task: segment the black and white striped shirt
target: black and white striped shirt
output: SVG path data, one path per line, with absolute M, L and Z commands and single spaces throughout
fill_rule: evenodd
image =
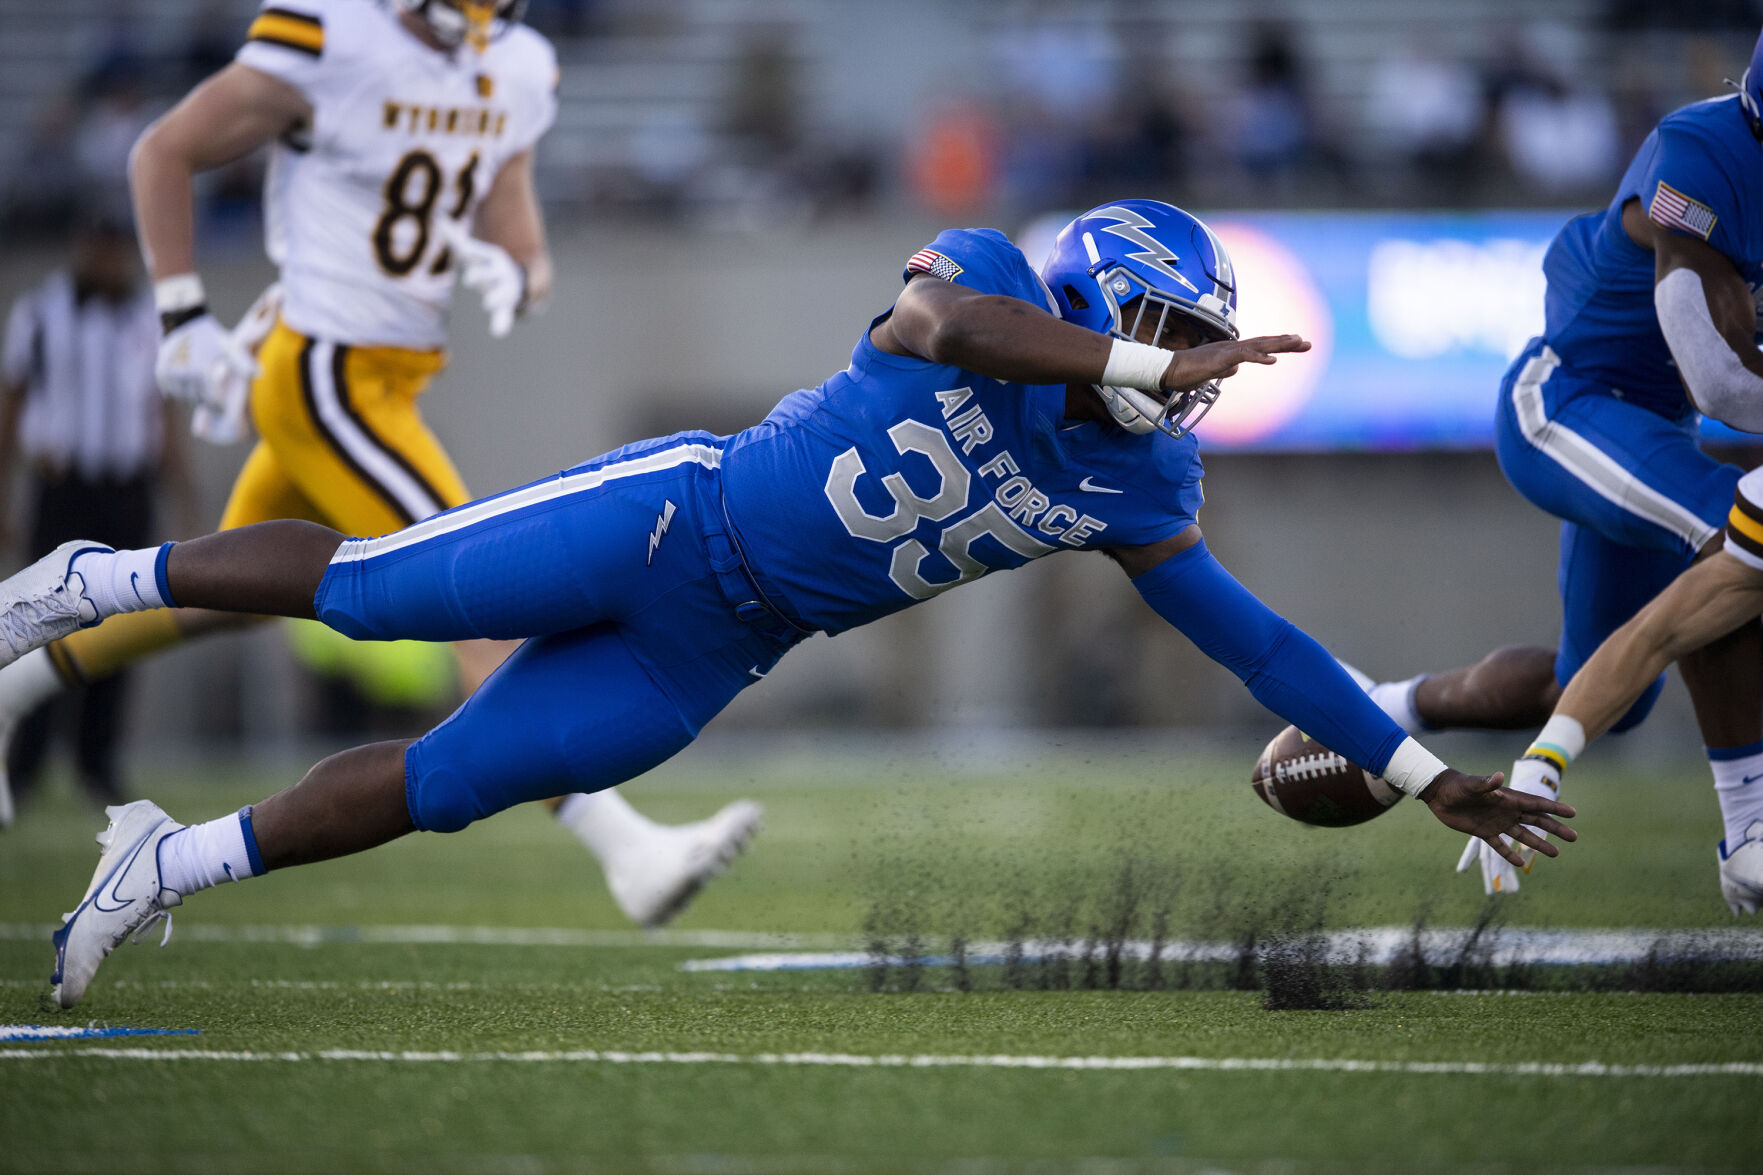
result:
M 78 298 L 72 274 L 59 270 L 13 303 L 0 356 L 0 380 L 26 387 L 19 442 L 28 461 L 91 478 L 128 478 L 152 472 L 158 467 L 163 439 L 163 411 L 154 372 L 160 330 L 150 294 L 145 289 L 121 304 L 101 297 Z

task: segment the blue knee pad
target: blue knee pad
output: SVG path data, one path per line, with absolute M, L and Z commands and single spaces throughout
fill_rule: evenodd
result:
M 610 787 L 648 771 L 687 746 L 698 733 L 635 658 L 620 633 L 608 625 L 527 641 L 451 717 L 409 747 L 405 758 L 406 796 L 413 822 L 420 831 L 451 832 L 518 803 Z

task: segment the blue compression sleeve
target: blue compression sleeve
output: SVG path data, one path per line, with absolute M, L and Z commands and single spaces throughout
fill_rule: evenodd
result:
M 1314 739 L 1379 775 L 1407 735 L 1374 703 L 1320 644 L 1270 609 L 1242 585 L 1211 554 L 1203 540 L 1131 581 L 1148 604 L 1203 652 L 1241 678 L 1258 701 Z

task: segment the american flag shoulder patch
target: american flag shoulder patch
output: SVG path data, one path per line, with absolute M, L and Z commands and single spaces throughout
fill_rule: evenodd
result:
M 1658 224 L 1692 234 L 1706 240 L 1710 237 L 1718 218 L 1710 207 L 1682 193 L 1665 182 L 1660 180 L 1649 208 L 1649 217 Z
M 962 267 L 944 255 L 929 249 L 924 249 L 913 255 L 906 265 L 906 272 L 911 273 L 924 273 L 942 280 L 951 282 L 964 271 Z

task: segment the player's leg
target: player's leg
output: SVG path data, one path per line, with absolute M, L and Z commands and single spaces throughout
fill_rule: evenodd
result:
M 1411 734 L 1434 729 L 1531 729 L 1546 721 L 1561 690 L 1555 678 L 1556 650 L 1533 646 L 1509 646 L 1494 650 L 1474 664 L 1426 674 L 1405 681 L 1377 683 L 1367 693 Z
M 115 946 L 194 894 L 210 886 L 370 849 L 414 830 L 453 831 L 515 804 L 562 792 L 608 788 L 662 763 L 696 737 L 703 713 L 718 710 L 745 684 L 730 668 L 757 654 L 767 670 L 783 649 L 741 633 L 730 652 L 712 647 L 693 671 L 664 680 L 633 651 L 617 627 L 606 625 L 527 642 L 451 718 L 414 743 L 383 743 L 346 752 L 321 762 L 296 785 L 234 815 L 185 828 L 147 800 L 110 810 L 112 824 L 99 839 L 104 848 L 92 887 L 56 936 L 57 960 L 51 988 L 63 1008 L 79 1001 L 98 966 Z
M 1692 699 L 1711 765 L 1725 833 L 1717 852 L 1724 895 L 1735 914 L 1743 910 L 1755 913 L 1763 896 L 1763 723 L 1756 700 L 1763 690 L 1763 626 L 1755 618 L 1677 662 Z M 1736 562 L 1754 578 L 1763 568 L 1763 473 L 1752 471 L 1740 481 L 1724 538 L 1722 562 Z
M 0 669 L 0 787 L 4 786 L 5 749 L 20 717 L 50 697 L 103 679 L 132 664 L 187 640 L 257 624 L 259 617 L 185 608 L 135 612 L 116 616 L 100 626 L 79 630 Z M 261 440 L 248 456 L 234 482 L 220 522 L 220 530 L 278 518 L 316 519 L 315 508 L 291 481 L 270 444 Z M 297 383 L 296 349 L 274 333 L 259 355 L 262 372 L 254 385 L 255 399 L 285 397 Z M 94 536 L 63 534 L 51 542 L 37 543 L 34 549 L 47 550 L 69 538 Z

